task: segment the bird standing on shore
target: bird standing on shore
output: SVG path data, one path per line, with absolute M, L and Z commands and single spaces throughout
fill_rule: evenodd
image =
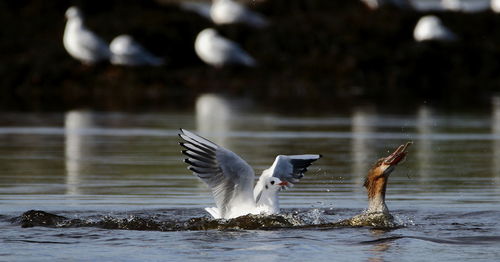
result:
M 112 54 L 111 59 L 111 63 L 116 65 L 135 66 L 148 65 L 155 66 L 159 66 L 163 64 L 163 59 L 157 57 L 152 54 L 135 41 L 131 36 L 127 35 L 119 35 L 113 39 L 110 45 L 110 49 Z
M 195 52 L 201 60 L 210 65 L 217 67 L 221 67 L 232 64 L 237 64 L 252 67 L 257 65 L 256 61 L 236 43 L 219 35 L 215 29 L 208 28 L 201 31 L 197 36 L 195 42 Z
M 261 28 L 268 26 L 269 24 L 268 20 L 263 16 L 258 13 L 251 10 L 239 3 L 232 0 L 213 0 L 212 3 L 199 2 L 183 1 L 180 3 L 180 7 L 185 10 L 194 12 L 205 18 L 210 19 L 213 23 L 218 25 L 229 24 L 245 24 L 252 27 Z
M 213 0 L 212 5 L 210 10 L 210 14 L 212 21 L 216 24 L 229 24 L 240 23 L 248 25 L 253 27 L 260 28 L 266 27 L 268 25 L 268 21 L 261 15 L 257 13 L 250 10 L 244 6 L 232 0 Z
M 74 58 L 85 64 L 94 64 L 104 60 L 108 60 L 110 58 L 111 54 L 108 44 L 94 33 L 85 27 L 81 11 L 76 7 L 71 7 L 67 9 L 65 16 L 67 19 L 63 37 L 63 44 L 68 53 Z
M 405 9 L 409 9 L 413 8 L 412 4 L 407 0 L 361 0 L 365 5 L 371 9 L 377 9 L 385 5 L 390 4 L 394 5 L 394 6 Z
M 491 8 L 493 12 L 498 13 L 500 13 L 500 0 L 491 0 L 490 5 Z
M 433 15 L 428 15 L 423 17 L 418 21 L 416 26 L 414 30 L 414 39 L 419 42 L 424 41 L 453 41 L 457 39 L 457 36 L 453 32 L 443 25 L 441 20 L 437 17 Z

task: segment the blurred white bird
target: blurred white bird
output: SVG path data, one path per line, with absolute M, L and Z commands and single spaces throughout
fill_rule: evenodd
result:
M 256 66 L 256 61 L 248 54 L 236 43 L 219 35 L 216 29 L 208 28 L 201 31 L 197 36 L 195 42 L 195 51 L 201 60 L 208 64 L 216 67 L 220 67 L 231 64 L 239 64 L 251 67 Z
M 463 4 L 461 0 L 441 0 L 441 4 L 444 10 L 455 11 L 455 12 L 462 11 L 464 8 Z
M 212 4 L 206 3 L 187 1 L 180 2 L 180 7 L 185 10 L 191 11 L 211 20 L 214 23 L 218 25 L 239 23 L 248 25 L 253 27 L 260 28 L 266 27 L 269 23 L 265 17 L 247 8 L 243 5 L 232 0 L 213 0 Z
M 110 49 L 112 54 L 111 63 L 117 65 L 136 66 L 147 65 L 158 66 L 163 64 L 164 60 L 155 56 L 149 52 L 138 43 L 129 35 L 119 35 L 113 39 L 110 45 Z
M 299 182 L 310 165 L 322 156 L 317 154 L 288 156 L 282 155 L 277 156 L 272 166 L 264 170 L 254 188 L 255 173 L 252 168 L 241 158 L 233 152 L 189 131 L 181 129 L 180 137 L 185 141 L 179 143 L 186 149 L 181 152 L 188 157 L 183 161 L 190 165 L 188 169 L 190 170 L 211 188 L 217 207 L 205 208 L 214 218 L 223 218 L 227 219 L 249 214 L 274 214 L 279 213 L 278 191 Z
M 387 4 L 391 4 L 400 8 L 411 8 L 413 7 L 409 0 L 361 0 L 363 3 L 371 9 L 377 9 Z
M 498 13 L 500 13 L 500 0 L 491 0 L 490 6 L 493 12 Z
M 212 21 L 216 24 L 225 24 L 242 23 L 251 26 L 255 27 L 260 28 L 264 27 L 268 25 L 268 21 L 261 15 L 248 9 L 244 6 L 232 0 L 213 0 L 210 12 L 211 17 Z
M 446 27 L 442 24 L 441 20 L 437 17 L 432 15 L 421 17 L 414 30 L 414 39 L 417 41 L 428 41 L 432 40 L 439 41 L 453 41 L 457 39 L 457 36 Z
M 76 59 L 86 64 L 93 64 L 110 58 L 111 54 L 107 43 L 91 31 L 87 29 L 83 23 L 83 17 L 81 11 L 76 7 L 69 7 L 65 14 L 67 21 L 63 37 L 63 45 L 69 54 Z

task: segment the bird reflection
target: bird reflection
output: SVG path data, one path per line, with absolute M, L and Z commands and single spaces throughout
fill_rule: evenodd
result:
M 196 100 L 196 123 L 198 132 L 203 135 L 209 135 L 214 142 L 224 147 L 229 147 L 227 138 L 229 132 L 232 128 L 232 123 L 237 117 L 238 105 L 237 101 L 231 100 L 220 95 L 212 94 L 203 94 Z
M 93 126 L 93 117 L 90 112 L 86 111 L 73 110 L 66 113 L 65 118 L 65 155 L 66 177 L 66 186 L 67 184 L 66 194 L 71 195 L 76 195 L 81 194 L 82 174 L 85 169 L 84 159 L 90 155 L 91 155 L 91 149 L 88 143 L 88 137 L 84 133 L 85 129 Z
M 492 145 L 493 147 L 492 162 L 493 160 L 492 166 L 492 170 L 496 184 L 500 186 L 500 96 L 493 97 L 492 102 L 493 111 L 492 114 L 492 134 L 494 138 Z
M 369 163 L 371 163 L 371 157 L 373 154 L 373 149 L 374 147 L 370 145 L 370 140 L 369 135 L 374 132 L 375 132 L 373 122 L 375 117 L 373 110 L 369 110 L 361 109 L 363 110 L 358 110 L 352 115 L 351 120 L 351 131 L 353 135 L 352 139 L 351 148 L 351 152 L 353 161 L 352 172 L 355 180 L 355 184 L 360 185 L 363 183 L 364 175 L 369 168 Z
M 378 262 L 385 261 L 384 257 L 384 253 L 388 251 L 391 247 L 392 243 L 388 241 L 385 241 L 381 242 L 377 242 L 373 244 L 369 250 L 372 256 L 368 258 L 368 261 L 373 262 Z M 383 230 L 376 230 L 376 229 L 370 231 L 373 236 L 379 238 L 379 237 L 383 237 L 387 232 Z
M 425 106 L 419 108 L 417 115 L 417 123 L 418 143 L 415 143 L 417 159 L 418 163 L 418 174 L 421 179 L 429 176 L 429 174 L 432 170 L 431 168 L 432 164 L 431 161 L 433 158 L 432 141 L 430 136 L 433 132 L 433 126 L 436 120 L 433 117 L 431 109 Z

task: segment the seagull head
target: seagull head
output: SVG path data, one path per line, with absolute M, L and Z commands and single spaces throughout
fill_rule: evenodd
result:
M 265 185 L 265 190 L 278 191 L 287 186 L 288 186 L 288 182 L 280 180 L 279 178 L 275 177 L 269 177 L 266 182 Z
M 74 6 L 73 6 L 69 8 L 68 8 L 65 14 L 65 15 L 68 20 L 74 18 L 81 18 L 82 16 L 82 14 L 79 8 Z

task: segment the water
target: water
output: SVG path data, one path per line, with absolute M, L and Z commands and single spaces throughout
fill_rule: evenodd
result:
M 232 261 L 237 260 L 254 261 L 307 260 L 322 261 L 454 261 L 458 260 L 495 261 L 500 255 L 500 106 L 490 115 L 443 115 L 423 106 L 411 115 L 389 115 L 366 109 L 354 110 L 352 114 L 323 116 L 300 117 L 248 112 L 221 98 L 207 96 L 199 100 L 197 110 L 211 110 L 212 114 L 193 112 L 151 114 L 105 113 L 78 111 L 48 114 L 24 113 L 0 113 L 0 261 Z M 258 230 L 195 230 L 161 231 L 153 224 L 169 221 L 184 221 L 207 216 L 202 208 L 213 205 L 209 190 L 187 170 L 182 160 L 177 132 L 180 127 L 204 133 L 214 141 L 235 151 L 260 172 L 271 164 L 276 154 L 320 153 L 325 156 L 311 167 L 302 182 L 279 196 L 284 213 L 301 217 L 306 224 L 333 222 L 359 214 L 366 206 L 366 196 L 362 184 L 365 173 L 373 162 L 406 141 L 415 141 L 405 162 L 400 164 L 390 177 L 386 202 L 401 227 L 388 229 L 338 227 L 301 229 L 289 228 Z M 83 222 L 63 227 L 22 227 L 13 220 L 30 209 L 42 210 Z M 139 220 L 153 223 L 149 230 L 132 230 Z

